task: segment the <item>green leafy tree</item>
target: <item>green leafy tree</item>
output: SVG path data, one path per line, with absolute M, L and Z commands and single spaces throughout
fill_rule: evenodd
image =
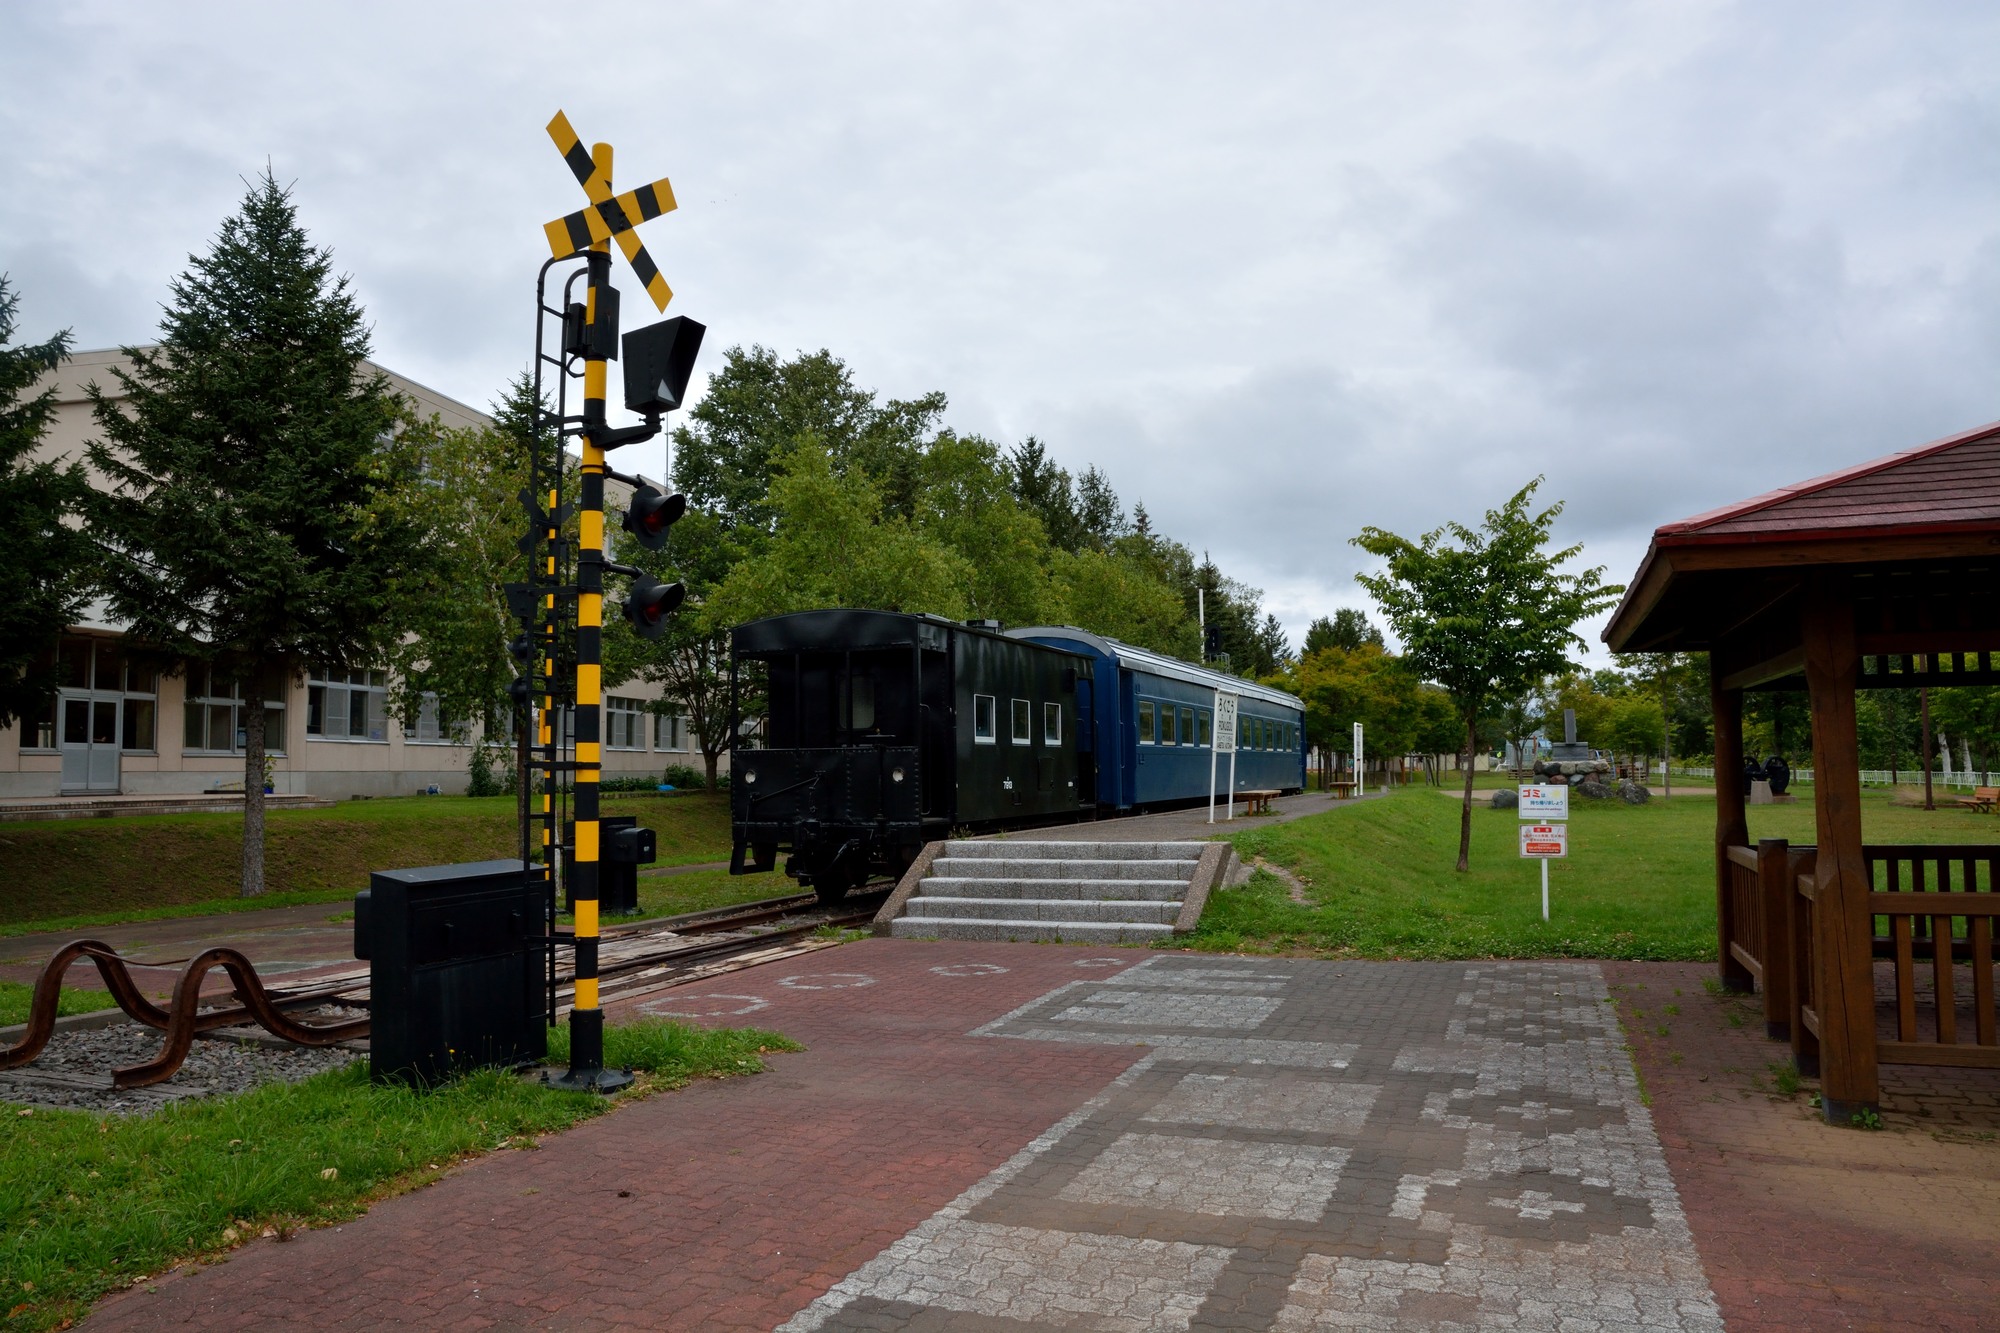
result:
M 668 619 L 659 639 L 650 641 L 636 634 L 621 615 L 610 616 L 605 635 L 605 673 L 607 679 L 640 679 L 661 685 L 662 699 L 653 712 L 683 717 L 701 748 L 709 789 L 716 786 L 720 755 L 730 746 L 729 691 L 730 631 L 734 622 L 714 614 L 714 597 L 740 558 L 720 516 L 693 508 L 671 528 L 668 548 L 651 552 L 622 533 L 617 534 L 617 558 L 666 582 L 681 581 L 688 593 L 680 611 Z
M 89 494 L 89 483 L 79 463 L 35 460 L 34 455 L 55 414 L 55 387 L 24 397 L 39 378 L 57 367 L 68 355 L 71 335 L 65 330 L 40 343 L 11 346 L 19 298 L 0 275 L 0 511 L 8 520 L 0 526 L 0 728 L 28 717 L 44 715 L 57 684 L 53 668 L 54 649 L 60 632 L 77 619 L 91 593 L 95 551 L 76 519 Z
M 1479 724 L 1501 700 L 1526 690 L 1538 679 L 1571 670 L 1571 650 L 1584 646 L 1574 627 L 1587 616 L 1609 607 L 1623 587 L 1604 585 L 1602 567 L 1567 574 L 1560 568 L 1581 553 L 1581 546 L 1549 551 L 1553 524 L 1562 507 L 1559 502 L 1535 514 L 1529 508 L 1539 477 L 1487 515 L 1478 530 L 1454 522 L 1412 541 L 1375 527 L 1366 528 L 1353 542 L 1386 562 L 1384 572 L 1356 576 L 1376 601 L 1418 675 L 1443 687 L 1452 697 L 1470 753 L 1477 753 Z M 1457 870 L 1469 868 L 1473 774 L 1470 764 L 1465 773 Z
M 825 349 L 783 361 L 767 347 L 730 348 L 697 404 L 674 434 L 676 484 L 692 504 L 719 515 L 727 524 L 769 530 L 774 518 L 766 499 L 782 456 L 801 443 L 814 443 L 825 452 L 836 476 L 856 472 L 870 478 L 891 512 L 907 514 L 915 460 L 947 406 L 944 394 L 878 404 L 872 393 L 857 386 L 847 365 Z
M 246 687 L 245 814 L 241 892 L 250 897 L 263 892 L 265 717 L 260 690 L 317 663 L 336 668 L 380 665 L 406 628 L 413 590 L 431 578 L 435 551 L 425 532 L 390 501 L 398 489 L 418 482 L 396 471 L 398 455 L 383 444 L 398 426 L 403 404 L 384 376 L 367 368 L 368 330 L 346 277 L 334 277 L 330 252 L 312 245 L 287 191 L 268 172 L 249 186 L 238 214 L 225 221 L 211 248 L 173 281 L 158 348 L 125 348 L 133 369 L 114 371 L 123 399 L 90 389 L 100 440 L 90 447 L 90 459 L 109 484 L 88 501 L 94 529 L 105 543 L 110 607 L 133 637 Z
M 1009 469 L 998 448 L 984 439 L 943 431 L 914 462 L 914 520 L 919 532 L 963 557 L 970 572 L 964 598 L 973 615 L 1019 625 L 1061 620 L 1064 609 L 1048 575 L 1051 552 L 1042 521 L 1017 499 L 1010 482 Z
M 825 448 L 806 444 L 785 454 L 770 489 L 769 506 L 776 521 L 775 534 L 761 551 L 738 562 L 715 590 L 706 612 L 716 624 L 732 625 L 767 616 L 803 610 L 843 607 L 930 613 L 964 620 L 969 612 L 964 590 L 973 583 L 973 572 L 964 558 L 899 517 L 883 515 L 880 492 L 863 474 L 838 475 Z
M 1051 554 L 1051 578 L 1064 620 L 1080 628 L 1190 662 L 1199 655 L 1199 634 L 1178 590 L 1160 580 L 1148 565 L 1116 549 L 1105 551 L 1088 549 L 1074 553 L 1057 550 Z
M 1383 646 L 1381 631 L 1373 626 L 1362 611 L 1352 608 L 1339 608 L 1332 617 L 1316 617 L 1309 626 L 1301 652 L 1302 656 L 1308 656 L 1326 648 L 1338 648 L 1351 652 L 1366 643 Z

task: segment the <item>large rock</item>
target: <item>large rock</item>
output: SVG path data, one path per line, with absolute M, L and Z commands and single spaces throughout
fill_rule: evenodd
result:
M 1494 792 L 1491 801 L 1492 807 L 1496 809 L 1518 809 L 1519 799 L 1517 791 L 1512 788 L 1503 788 Z
M 1571 785 L 1573 791 L 1580 797 L 1591 800 L 1609 800 L 1613 795 L 1612 788 L 1594 775 Z
M 1631 780 L 1624 780 L 1617 785 L 1616 794 L 1619 800 L 1631 805 L 1643 805 L 1651 798 L 1649 789 Z

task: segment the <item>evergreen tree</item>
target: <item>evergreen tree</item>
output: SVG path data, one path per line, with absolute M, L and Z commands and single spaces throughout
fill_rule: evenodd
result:
M 65 521 L 78 513 L 90 490 L 80 464 L 33 460 L 33 455 L 54 416 L 56 392 L 53 386 L 29 398 L 22 395 L 44 374 L 56 368 L 68 355 L 71 335 L 65 330 L 38 344 L 11 347 L 18 297 L 0 274 L 0 512 L 8 520 L 0 526 L 0 728 L 26 718 L 44 716 L 56 684 L 52 653 L 61 630 L 75 621 L 89 597 L 93 550 L 81 527 Z
M 386 448 L 403 407 L 384 376 L 367 368 L 368 332 L 346 277 L 334 277 L 330 252 L 311 245 L 288 192 L 268 172 L 249 185 L 239 213 L 224 222 L 210 249 L 173 282 L 157 348 L 125 348 L 133 368 L 114 372 L 123 401 L 91 386 L 94 417 L 104 438 L 90 446 L 90 459 L 110 485 L 89 500 L 93 528 L 105 544 L 110 608 L 137 640 L 200 666 L 243 696 L 245 814 L 241 891 L 248 897 L 263 892 L 265 694 L 309 667 L 378 667 L 407 626 L 413 590 L 431 580 L 432 544 L 391 500 L 398 485 L 421 484 L 397 472 L 396 453 Z

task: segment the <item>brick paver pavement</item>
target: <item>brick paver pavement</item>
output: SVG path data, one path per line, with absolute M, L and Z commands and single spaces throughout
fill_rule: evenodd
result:
M 644 1007 L 709 1022 L 768 1024 L 809 1043 L 757 1078 L 712 1083 L 631 1105 L 527 1152 L 497 1153 L 343 1227 L 246 1247 L 224 1262 L 106 1302 L 92 1324 L 109 1328 L 455 1326 L 1000 1329 L 1630 1327 L 1713 1329 L 1721 1325 L 1593 964 L 1388 964 L 1220 958 L 1037 946 L 875 940 L 665 993 Z
M 1880 1133 L 1830 1126 L 1806 1103 L 1812 1080 L 1790 1095 L 1777 1091 L 1775 1070 L 1789 1068 L 1789 1046 L 1764 1037 L 1760 1000 L 1709 994 L 1714 964 L 1607 963 L 1603 965 L 1652 1102 L 1653 1114 L 1707 1270 L 1730 1330 L 1854 1329 L 1992 1330 L 2000 1323 L 2000 1071 L 1882 1066 L 1884 1128 Z

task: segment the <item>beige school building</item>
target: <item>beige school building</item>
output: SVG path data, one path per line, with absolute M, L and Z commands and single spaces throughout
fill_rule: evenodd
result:
M 121 796 L 172 797 L 242 789 L 244 691 L 211 681 L 199 664 L 166 673 L 128 658 L 121 626 L 105 619 L 99 605 L 62 636 L 56 652 L 60 689 L 42 714 L 0 731 L 0 801 Z M 476 732 L 442 727 L 431 709 L 406 728 L 387 715 L 387 673 L 362 670 L 342 673 L 310 671 L 304 679 L 274 679 L 250 693 L 262 696 L 275 793 L 338 798 L 464 792 Z M 679 718 L 647 712 L 659 687 L 636 681 L 606 689 L 604 768 L 606 777 L 657 775 L 669 764 L 701 765 L 699 746 Z M 81 459 L 96 430 L 85 388 L 93 382 L 108 393 L 118 388 L 111 370 L 129 363 L 116 349 L 77 353 L 30 392 L 55 385 L 59 409 L 36 457 Z M 372 364 L 420 411 L 451 426 L 490 426 L 488 415 Z

